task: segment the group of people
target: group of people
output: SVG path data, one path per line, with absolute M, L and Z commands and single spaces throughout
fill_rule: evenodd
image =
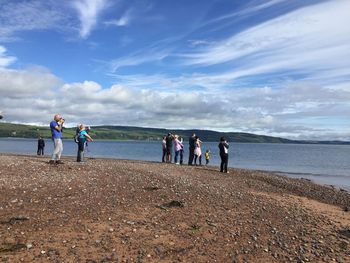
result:
M 50 161 L 48 162 L 51 164 L 63 164 L 61 157 L 63 149 L 62 136 L 63 125 L 65 121 L 59 114 L 56 114 L 53 121 L 50 122 L 50 128 L 54 145 L 53 153 Z M 77 158 L 77 162 L 84 162 L 84 152 L 86 145 L 86 141 L 94 141 L 88 133 L 85 124 L 80 124 L 77 128 L 76 133 L 75 140 L 78 145 Z
M 175 152 L 174 150 L 175 154 L 174 160 L 175 164 L 183 164 L 183 157 L 184 151 L 183 138 L 179 137 L 178 135 L 174 135 L 168 132 L 167 136 L 164 136 L 162 142 L 162 148 L 163 152 L 162 157 L 162 162 L 172 163 L 172 158 L 173 146 L 174 144 Z
M 163 153 L 162 158 L 162 162 L 172 163 L 172 153 L 175 152 L 174 160 L 175 164 L 182 165 L 184 156 L 184 146 L 182 137 L 169 133 L 163 137 L 162 144 Z M 54 148 L 52 156 L 49 162 L 51 164 L 62 164 L 61 155 L 63 150 L 62 135 L 63 126 L 66 121 L 58 114 L 56 114 L 53 121 L 51 121 L 50 126 Z M 84 162 L 84 152 L 88 141 L 94 141 L 88 133 L 89 129 L 83 124 L 77 125 L 75 140 L 78 146 L 77 157 L 77 162 Z M 202 141 L 194 132 L 189 139 L 189 154 L 188 165 L 202 165 Z M 220 169 L 221 172 L 227 173 L 228 161 L 228 151 L 229 145 L 224 137 L 222 137 L 218 146 L 221 160 Z M 38 155 L 43 155 L 44 151 L 45 143 L 43 139 L 39 137 L 38 144 Z M 210 155 L 210 151 L 206 149 L 205 155 L 206 165 L 209 165 Z
M 202 143 L 203 143 L 195 133 L 193 133 L 191 137 L 189 139 L 189 156 L 188 165 L 197 165 L 197 159 L 198 161 L 198 165 L 202 165 L 202 152 L 201 147 Z M 206 165 L 209 164 L 210 157 L 210 153 L 208 149 L 205 154 L 206 164 Z
M 174 163 L 177 164 L 183 164 L 184 148 L 183 140 L 180 136 L 169 133 L 163 137 L 162 144 L 162 162 L 171 163 L 172 161 L 172 153 L 175 152 Z M 203 142 L 200 139 L 194 132 L 189 139 L 189 154 L 188 165 L 202 165 L 202 151 L 201 147 Z M 228 151 L 229 145 L 224 137 L 222 137 L 218 146 L 221 160 L 220 169 L 221 172 L 228 173 Z M 209 164 L 211 154 L 209 150 L 206 150 L 205 155 L 206 166 Z

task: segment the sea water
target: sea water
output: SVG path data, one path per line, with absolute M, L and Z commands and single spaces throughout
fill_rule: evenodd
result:
M 310 179 L 318 183 L 332 185 L 350 190 L 350 145 L 331 145 L 309 144 L 277 144 L 243 143 L 231 143 L 229 151 L 229 167 L 235 167 L 277 172 L 292 177 Z M 154 161 L 161 161 L 162 153 L 161 141 L 95 141 L 88 144 L 86 156 L 96 158 L 100 157 L 109 158 Z M 36 154 L 37 141 L 33 139 L 0 138 L 0 153 L 27 154 Z M 217 166 L 221 163 L 218 150 L 218 143 L 214 142 L 207 142 L 202 145 L 203 158 L 202 163 L 205 164 L 204 155 L 205 150 L 210 150 L 211 154 L 210 165 Z M 68 156 L 72 156 L 76 155 L 77 149 L 77 144 L 72 140 L 63 140 L 64 148 L 63 155 Z M 45 154 L 51 155 L 53 148 L 53 144 L 51 140 L 46 140 Z M 188 162 L 188 142 L 185 142 L 184 164 Z

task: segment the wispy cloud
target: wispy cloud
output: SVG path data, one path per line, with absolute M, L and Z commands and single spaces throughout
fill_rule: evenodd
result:
M 109 0 L 76 0 L 72 3 L 73 7 L 77 10 L 81 23 L 80 36 L 83 38 L 87 38 L 96 25 L 101 14 L 109 5 L 110 4 Z
M 10 64 L 14 63 L 17 59 L 17 58 L 13 56 L 9 56 L 6 54 L 6 50 L 7 51 L 5 47 L 0 45 L 0 68 L 9 66 Z
M 117 58 L 107 63 L 110 72 L 114 72 L 118 71 L 121 67 L 135 66 L 150 62 L 154 62 L 163 60 L 165 58 L 171 53 L 170 50 L 166 49 L 152 48 L 148 48 L 150 49 L 142 49 L 135 52 L 134 53 L 127 56 Z
M 45 1 L 39 1 L 35 0 L 33 1 L 11 1 L 5 2 L 0 5 L 0 40 L 5 41 L 11 41 L 16 39 L 15 33 L 25 31 L 38 30 L 55 29 L 60 30 L 62 26 L 71 27 L 68 17 L 65 12 L 62 11 L 62 6 L 51 0 Z
M 340 0 L 327 2 L 303 8 L 273 19 L 245 30 L 213 45 L 199 49 L 194 53 L 185 54 L 183 58 L 186 65 L 205 66 L 212 66 L 226 63 L 230 63 L 230 67 L 233 68 L 231 75 L 237 78 L 245 76 L 250 76 L 258 74 L 271 73 L 287 70 L 299 70 L 308 73 L 331 70 L 342 70 L 350 67 L 350 62 L 347 58 L 349 54 L 350 46 L 350 28 L 344 25 L 350 24 L 350 17 L 347 12 L 350 8 L 350 2 Z M 332 17 L 331 21 L 328 17 Z
M 249 15 L 263 10 L 280 4 L 289 1 L 287 0 L 272 0 L 264 2 L 262 4 L 254 5 L 249 5 L 240 10 L 230 13 L 223 15 L 211 20 L 207 21 L 204 25 L 212 24 L 237 17 Z
M 116 26 L 120 27 L 129 25 L 131 21 L 131 9 L 127 11 L 118 19 L 110 20 L 109 21 L 105 21 L 104 24 L 108 26 Z

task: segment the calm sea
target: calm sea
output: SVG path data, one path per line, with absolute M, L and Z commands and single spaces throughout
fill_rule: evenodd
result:
M 310 179 L 318 183 L 332 185 L 344 188 L 350 191 L 350 146 L 346 145 L 330 145 L 274 144 L 231 143 L 229 154 L 229 166 L 277 172 L 296 178 L 305 178 Z M 88 157 L 102 157 L 124 159 L 156 161 L 161 161 L 161 143 L 152 141 L 96 141 L 89 144 L 87 154 Z M 36 154 L 37 141 L 33 139 L 10 139 L 0 138 L 0 153 Z M 202 149 L 203 153 L 207 149 L 211 151 L 211 156 L 210 165 L 219 165 L 220 161 L 218 153 L 218 143 L 209 142 L 203 144 Z M 64 140 L 64 155 L 69 155 L 71 156 L 76 154 L 77 146 L 72 140 Z M 45 154 L 51 154 L 53 147 L 51 140 L 46 140 Z M 188 157 L 187 143 L 185 141 L 185 164 Z

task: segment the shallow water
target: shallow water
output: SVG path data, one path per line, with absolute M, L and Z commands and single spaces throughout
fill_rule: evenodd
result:
M 294 178 L 307 178 L 319 183 L 332 185 L 344 188 L 350 190 L 350 145 L 320 145 L 298 144 L 266 144 L 244 143 L 231 143 L 229 154 L 229 167 L 235 167 L 278 172 Z M 152 141 L 96 141 L 89 144 L 87 154 L 88 157 L 98 157 L 140 160 L 157 161 L 161 161 L 161 143 Z M 27 154 L 36 154 L 36 139 L 28 139 L 0 138 L 0 152 L 4 153 Z M 208 149 L 211 151 L 211 156 L 210 165 L 220 165 L 217 143 L 210 142 L 202 144 L 202 152 Z M 64 140 L 64 155 L 75 155 L 77 146 L 72 140 Z M 45 154 L 51 154 L 53 147 L 51 140 L 46 140 Z M 187 163 L 188 153 L 186 141 L 185 144 L 185 163 Z

